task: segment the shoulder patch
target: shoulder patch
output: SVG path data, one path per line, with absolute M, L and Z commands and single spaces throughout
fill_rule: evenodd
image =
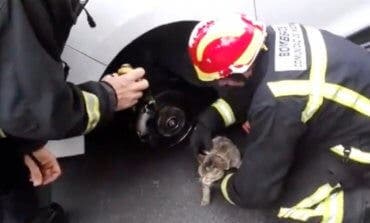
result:
M 299 24 L 290 24 L 273 25 L 272 27 L 276 33 L 275 46 L 275 71 L 293 71 L 306 70 L 307 68 L 306 49 L 301 26 Z

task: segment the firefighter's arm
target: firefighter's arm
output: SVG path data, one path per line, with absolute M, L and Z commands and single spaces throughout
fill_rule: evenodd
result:
M 142 94 L 142 90 L 148 87 L 148 82 L 142 78 L 144 74 L 143 70 L 135 71 L 122 77 L 113 77 L 105 82 L 90 82 L 79 85 L 66 82 L 62 62 L 52 57 L 30 23 L 21 1 L 6 1 L 9 5 L 2 6 L 12 16 L 8 16 L 5 23 L 0 22 L 1 27 L 0 38 L 0 127 L 0 138 L 8 135 L 29 140 L 39 140 L 60 139 L 83 134 L 92 130 L 100 123 L 111 116 L 116 109 L 121 109 L 134 104 Z M 128 98 L 130 103 L 123 103 Z
M 287 112 L 280 112 L 276 107 L 268 107 L 259 110 L 250 116 L 251 131 L 240 169 L 233 175 L 227 175 L 224 179 L 221 185 L 221 189 L 224 196 L 230 203 L 245 207 L 254 208 L 267 207 L 273 204 L 279 196 L 286 176 L 293 160 L 295 145 L 304 128 L 303 124 L 300 123 L 300 119 L 297 115 Z
M 244 122 L 246 118 L 246 114 L 250 104 L 252 97 L 252 93 L 251 89 L 239 88 L 235 88 L 221 87 L 217 89 L 218 93 L 221 97 L 214 102 L 214 103 L 199 116 L 198 123 L 195 128 L 194 132 L 190 140 L 190 144 L 194 151 L 196 155 L 202 150 L 206 149 L 210 149 L 212 145 L 211 139 L 213 134 L 218 131 L 222 130 L 236 123 L 240 123 Z
M 122 76 L 115 75 L 110 77 L 103 82 L 96 82 L 92 81 L 79 85 L 75 85 L 64 81 L 54 82 L 46 78 L 45 85 L 49 82 L 51 86 L 46 89 L 40 88 L 33 89 L 31 93 L 41 95 L 38 99 L 32 98 L 28 99 L 33 103 L 31 107 L 26 107 L 29 111 L 25 117 L 29 119 L 19 121 L 30 121 L 28 122 L 18 122 L 13 125 L 4 125 L 5 134 L 9 133 L 14 136 L 29 139 L 47 140 L 50 139 L 60 139 L 87 133 L 94 129 L 98 124 L 110 118 L 114 111 L 124 109 L 136 104 L 139 99 L 143 94 L 143 90 L 147 88 L 148 84 L 147 80 L 142 79 L 145 72 L 142 68 L 137 68 Z M 27 127 L 26 129 L 20 129 L 20 123 Z M 25 112 L 23 109 L 18 112 Z M 28 118 L 31 114 L 33 118 Z
M 233 110 L 227 102 L 224 99 L 220 98 L 199 115 L 198 122 L 195 127 L 190 140 L 190 144 L 195 154 L 196 155 L 203 150 L 212 148 L 212 134 L 225 128 L 231 125 L 235 122 L 235 118 Z

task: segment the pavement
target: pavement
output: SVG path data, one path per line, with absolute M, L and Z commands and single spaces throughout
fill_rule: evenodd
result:
M 54 185 L 53 194 L 54 201 L 60 202 L 66 210 L 72 223 L 116 223 L 131 222 L 144 223 L 148 222 L 155 223 L 223 223 L 227 222 L 231 223 L 248 222 L 258 223 L 273 222 L 266 213 L 260 211 L 243 209 L 228 204 L 221 196 L 218 191 L 214 191 L 210 206 L 200 207 L 201 193 L 196 171 L 197 164 L 190 150 L 184 144 L 171 149 L 161 148 L 149 148 L 138 144 L 124 135 L 107 133 L 104 137 L 99 133 L 88 136 L 86 141 L 87 149 L 86 155 L 61 159 L 61 164 L 64 171 L 61 179 Z

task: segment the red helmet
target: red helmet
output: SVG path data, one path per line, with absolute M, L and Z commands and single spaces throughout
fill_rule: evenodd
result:
M 242 73 L 246 72 L 254 61 L 260 50 L 263 46 L 266 35 L 266 29 L 264 24 L 250 19 L 245 14 L 236 14 L 217 20 L 202 21 L 196 25 L 191 34 L 189 41 L 189 53 L 199 79 L 203 81 L 210 81 L 227 77 L 233 73 Z

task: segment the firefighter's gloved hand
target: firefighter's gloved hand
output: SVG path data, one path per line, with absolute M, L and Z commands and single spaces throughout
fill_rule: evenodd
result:
M 209 150 L 213 147 L 212 138 L 212 134 L 224 128 L 224 122 L 222 117 L 214 107 L 210 106 L 198 116 L 198 122 L 194 129 L 190 139 L 190 145 L 192 148 L 196 157 L 200 153 L 204 150 Z
M 201 122 L 198 122 L 198 123 L 195 127 L 190 139 L 190 145 L 193 150 L 195 156 L 196 156 L 200 153 L 202 153 L 202 151 L 211 149 L 213 145 L 212 140 L 212 131 Z

